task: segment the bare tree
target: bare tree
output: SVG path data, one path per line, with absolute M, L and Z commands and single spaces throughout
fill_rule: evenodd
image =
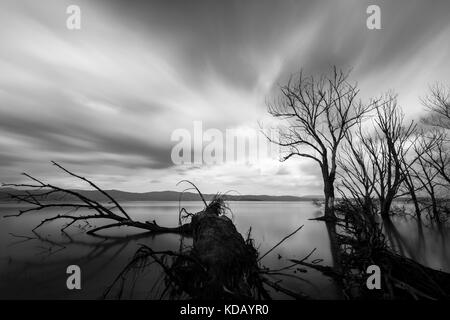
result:
M 450 123 L 450 87 L 445 87 L 440 84 L 436 84 L 430 88 L 430 92 L 426 97 L 422 99 L 422 102 L 429 112 L 427 116 L 423 119 L 423 123 L 432 127 L 428 135 L 434 142 L 434 147 L 426 150 L 426 157 L 425 161 L 438 172 L 439 178 L 442 179 L 446 188 L 450 188 L 450 141 L 449 137 Z
M 412 121 L 405 126 L 404 115 L 399 107 L 395 94 L 389 93 L 382 99 L 376 101 L 375 108 L 376 112 L 373 127 L 365 131 L 360 121 L 358 129 L 346 135 L 346 152 L 340 160 L 343 169 L 342 174 L 343 179 L 342 184 L 345 190 L 351 193 L 354 199 L 363 199 L 366 207 L 372 208 L 372 197 L 377 198 L 380 215 L 384 218 L 389 218 L 392 202 L 400 195 L 399 190 L 405 180 L 404 172 L 418 159 L 409 155 L 416 138 L 416 124 Z
M 420 186 L 421 191 L 426 197 L 425 199 L 421 198 L 419 202 L 422 204 L 423 209 L 427 211 L 431 217 L 438 223 L 442 223 L 443 214 L 448 214 L 450 210 L 448 196 L 448 192 L 450 188 L 450 156 L 448 146 L 448 141 L 446 133 L 441 129 L 433 129 L 424 134 L 420 144 L 415 147 L 416 151 L 421 153 L 416 166 L 412 168 L 414 174 L 415 184 Z
M 416 175 L 414 170 L 412 166 L 408 166 L 408 163 L 404 163 L 404 168 L 403 172 L 404 176 L 404 182 L 402 190 L 404 194 L 408 194 L 411 198 L 411 201 L 414 206 L 414 211 L 416 216 L 420 221 L 421 217 L 422 209 L 420 205 L 420 201 L 419 193 L 424 187 L 416 183 Z M 406 159 L 402 160 L 405 161 Z
M 350 205 L 355 202 L 354 211 L 359 211 L 365 215 L 371 216 L 374 212 L 374 206 L 373 199 L 378 175 L 376 165 L 371 159 L 369 154 L 363 143 L 358 142 L 362 136 L 361 125 L 359 125 L 357 133 L 348 132 L 346 136 L 346 141 L 338 158 L 338 164 L 340 168 L 338 172 L 341 179 L 338 188 L 342 198 Z
M 442 181 L 445 187 L 450 188 L 450 148 L 448 136 L 446 132 L 442 130 L 433 130 L 428 132 L 427 138 L 433 142 L 433 148 L 428 148 L 424 151 L 426 156 L 425 161 L 438 172 L 438 176 Z
M 413 172 L 416 183 L 418 183 L 426 193 L 428 197 L 427 201 L 422 201 L 425 206 L 425 209 L 430 212 L 433 219 L 438 223 L 440 223 L 440 217 L 438 199 L 439 184 L 438 177 L 439 172 L 433 167 L 425 154 L 424 156 L 421 155 L 418 159 L 417 166 L 410 167 Z M 420 145 L 415 147 L 417 153 L 421 153 L 421 149 L 426 148 L 426 146 L 422 146 Z
M 356 84 L 348 82 L 349 74 L 334 67 L 331 75 L 323 75 L 318 78 L 311 76 L 305 77 L 301 71 L 297 77 L 291 77 L 286 85 L 280 87 L 281 95 L 268 104 L 268 113 L 280 120 L 279 131 L 279 137 L 275 139 L 268 137 L 270 141 L 282 147 L 283 153 L 282 162 L 296 155 L 297 156 L 312 159 L 318 164 L 321 170 L 324 188 L 325 204 L 324 218 L 334 220 L 335 184 L 337 165 L 337 156 L 339 148 L 347 132 L 361 120 L 373 108 L 373 104 L 365 105 L 358 99 L 359 91 Z
M 403 164 L 402 168 L 403 172 L 403 180 L 402 195 L 409 195 L 410 199 L 414 206 L 414 210 L 417 218 L 420 220 L 423 209 L 422 202 L 423 204 L 422 198 L 423 192 L 427 192 L 427 185 L 424 185 L 423 180 L 421 180 L 418 172 L 425 172 L 425 164 L 430 167 L 429 163 L 431 158 L 429 154 L 434 152 L 433 150 L 438 147 L 440 138 L 441 137 L 440 130 L 430 130 L 426 128 L 423 128 L 417 132 L 417 136 L 412 147 L 413 151 L 411 155 L 402 159 Z M 428 169 L 429 176 L 436 177 L 436 174 L 431 174 Z
M 441 84 L 436 84 L 430 87 L 430 93 L 426 97 L 422 98 L 422 102 L 429 112 L 426 118 L 423 119 L 426 124 L 427 124 L 445 129 L 450 129 L 450 87 L 446 87 Z

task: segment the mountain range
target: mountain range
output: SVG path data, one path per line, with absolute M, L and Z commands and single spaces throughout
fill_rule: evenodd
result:
M 177 191 L 155 191 L 140 193 L 120 191 L 121 190 L 105 190 L 108 194 L 118 201 L 179 201 L 181 195 L 183 201 L 197 201 L 201 200 L 197 193 L 187 192 L 182 193 Z M 223 196 L 229 201 L 303 201 L 322 200 L 323 196 L 318 195 L 298 196 L 294 196 L 284 195 L 280 196 L 262 195 L 246 195 L 228 194 Z M 38 192 L 36 191 L 24 190 L 19 190 L 11 188 L 0 188 L 0 202 L 6 202 L 11 201 L 10 194 L 22 194 L 27 191 L 33 194 Z M 95 201 L 106 201 L 105 196 L 98 191 L 94 190 L 73 190 Z M 56 193 L 51 195 L 46 199 L 49 201 L 56 201 L 61 200 L 61 194 Z M 204 198 L 209 201 L 215 194 L 203 194 Z M 73 200 L 75 197 L 67 196 L 63 199 L 66 201 Z

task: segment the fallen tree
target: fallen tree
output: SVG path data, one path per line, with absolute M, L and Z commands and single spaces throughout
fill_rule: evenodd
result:
M 164 293 L 169 292 L 171 298 L 182 295 L 198 299 L 272 299 L 267 288 L 281 292 L 290 297 L 297 299 L 307 299 L 306 295 L 284 288 L 280 283 L 269 278 L 276 276 L 294 276 L 280 271 L 275 273 L 261 265 L 260 260 L 274 249 L 273 248 L 261 256 L 255 247 L 249 233 L 245 240 L 237 230 L 233 222 L 227 215 L 230 210 L 226 204 L 222 195 L 218 194 L 208 203 L 195 185 L 187 181 L 192 186 L 188 189 L 196 189 L 205 207 L 198 213 L 190 213 L 184 208 L 180 208 L 178 226 L 170 227 L 159 226 L 155 221 L 135 221 L 115 199 L 87 178 L 80 176 L 54 162 L 52 163 L 60 169 L 74 178 L 80 179 L 105 196 L 106 203 L 94 200 L 77 191 L 63 188 L 42 181 L 28 174 L 24 174 L 32 182 L 17 184 L 3 184 L 8 187 L 27 188 L 24 192 L 10 195 L 12 199 L 32 205 L 16 214 L 7 217 L 18 217 L 26 214 L 51 208 L 56 208 L 69 211 L 63 214 L 58 214 L 42 220 L 33 231 L 48 223 L 56 221 L 67 221 L 60 229 L 64 232 L 76 222 L 84 222 L 86 233 L 94 236 L 109 237 L 98 233 L 108 229 L 122 227 L 133 227 L 150 234 L 175 233 L 194 238 L 192 249 L 176 251 L 156 251 L 142 244 L 131 261 L 118 276 L 103 297 L 107 297 L 112 288 L 130 272 L 138 267 L 145 268 L 149 259 L 160 265 L 165 275 L 166 289 Z M 92 226 L 91 221 L 105 221 L 101 226 Z M 279 242 L 275 247 L 301 229 L 300 227 Z M 59 195 L 59 201 L 46 201 L 51 194 L 53 200 L 55 195 Z M 168 262 L 168 257 L 173 257 L 172 261 Z M 290 271 L 289 267 L 282 271 Z
M 108 297 L 116 284 L 120 287 L 119 291 L 121 292 L 128 273 L 147 267 L 149 259 L 160 265 L 164 272 L 166 288 L 161 296 L 167 293 L 171 299 L 179 298 L 185 295 L 190 298 L 203 300 L 214 299 L 272 299 L 267 287 L 296 299 L 309 299 L 306 295 L 300 292 L 294 292 L 280 285 L 279 281 L 273 281 L 269 279 L 275 275 L 293 277 L 301 280 L 301 278 L 276 270 L 267 269 L 260 264 L 260 260 L 269 253 L 277 246 L 301 229 L 302 225 L 261 256 L 254 245 L 249 232 L 245 240 L 237 230 L 231 219 L 224 214 L 226 205 L 222 197 L 218 194 L 201 212 L 186 215 L 191 218 L 190 227 L 192 231 L 193 245 L 190 249 L 177 252 L 171 251 L 156 251 L 145 245 L 141 246 L 130 263 L 125 267 L 105 293 L 104 298 Z M 283 271 L 290 271 L 295 265 L 286 267 Z M 172 260 L 168 261 L 169 256 Z

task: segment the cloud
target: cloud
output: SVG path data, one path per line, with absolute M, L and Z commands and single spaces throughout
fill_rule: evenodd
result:
M 343 0 L 339 1 L 169 1 L 78 1 L 82 12 L 82 30 L 70 31 L 65 28 L 66 8 L 71 1 L 5 1 L 1 4 L 0 19 L 5 27 L 0 29 L 0 177 L 12 179 L 25 169 L 68 184 L 48 164 L 50 160 L 60 161 L 98 179 L 105 187 L 145 191 L 149 181 L 157 181 L 162 189 L 171 189 L 180 178 L 199 179 L 207 192 L 235 189 L 248 193 L 280 193 L 295 194 L 320 192 L 320 172 L 309 161 L 299 158 L 288 161 L 276 171 L 279 165 L 275 160 L 265 159 L 264 168 L 227 165 L 185 169 L 174 166 L 170 158 L 171 149 L 174 143 L 170 141 L 171 133 L 178 128 L 192 129 L 193 121 L 202 120 L 204 128 L 229 129 L 251 127 L 265 116 L 265 99 L 277 93 L 277 83 L 283 83 L 289 75 L 302 69 L 311 74 L 326 72 L 332 64 L 347 68 L 353 67 L 352 78 L 359 82 L 364 100 L 392 88 L 399 92 L 400 102 L 410 117 L 420 111 L 419 97 L 430 82 L 447 80 L 449 71 L 450 45 L 446 38 L 450 28 L 450 2 L 437 0 L 431 3 L 424 0 L 374 1 Z M 365 27 L 366 7 L 370 4 L 380 4 L 382 16 L 382 30 L 370 31 Z

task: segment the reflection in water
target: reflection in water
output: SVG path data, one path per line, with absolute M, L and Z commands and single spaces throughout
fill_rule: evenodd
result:
M 326 227 L 330 245 L 330 250 L 332 257 L 332 266 L 334 270 L 337 274 L 342 274 L 342 258 L 341 254 L 342 254 L 340 245 L 338 241 L 337 226 L 336 222 L 325 222 Z M 341 293 L 343 290 L 343 285 L 341 279 L 334 279 L 337 289 L 338 296 L 335 298 L 342 298 Z
M 448 228 L 443 225 L 426 225 L 419 219 L 415 219 L 408 217 L 395 217 L 391 220 L 383 221 L 383 230 L 388 241 L 388 245 L 396 252 L 406 257 L 408 257 L 426 266 L 439 270 L 450 272 L 450 254 L 447 249 L 448 245 L 447 233 L 449 232 Z
M 29 233 L 46 215 L 53 215 L 55 210 L 18 218 L 1 219 L 0 230 L 0 298 L 18 298 L 95 299 L 101 297 L 106 289 L 134 255 L 139 245 L 144 244 L 156 250 L 179 250 L 180 246 L 188 246 L 192 244 L 189 238 L 182 239 L 179 235 L 167 234 L 153 236 L 145 233 L 137 234 L 124 229 L 111 231 L 106 238 L 87 236 L 83 230 L 84 226 L 73 227 L 68 233 L 60 233 L 57 225 L 51 224 L 39 230 L 39 234 Z M 265 252 L 294 229 L 304 223 L 304 228 L 262 260 L 263 265 L 275 270 L 285 267 L 290 259 L 302 258 L 317 247 L 311 259 L 323 259 L 322 264 L 340 268 L 340 255 L 337 249 L 336 226 L 322 222 L 308 220 L 316 215 L 317 208 L 310 202 L 230 202 L 237 230 L 243 234 L 252 226 L 252 235 L 260 252 Z M 386 235 L 391 246 L 399 252 L 433 268 L 450 271 L 449 254 L 446 249 L 449 241 L 444 232 L 439 233 L 436 229 L 405 218 L 396 218 L 391 225 L 384 225 Z M 319 272 L 309 268 L 296 270 L 304 281 L 284 280 L 283 285 L 293 291 L 299 290 L 316 299 L 332 299 L 341 298 L 339 285 Z M 171 226 L 177 223 L 178 202 L 133 202 L 124 204 L 125 209 L 137 220 L 157 220 L 159 224 Z M 149 290 L 161 279 L 161 271 L 157 265 L 149 265 L 130 285 L 126 292 L 121 293 L 122 299 L 155 298 L 162 289 Z M 66 290 L 66 267 L 71 264 L 80 265 L 82 272 L 82 290 Z M 0 204 L 0 215 L 5 215 L 17 212 L 19 206 L 11 204 Z M 186 207 L 191 213 L 201 209 L 201 203 L 189 202 Z M 284 294 L 273 292 L 274 298 L 285 298 Z
M 391 248 L 403 256 L 407 256 L 417 261 L 417 251 L 414 251 L 401 235 L 391 220 L 384 220 L 383 222 L 384 230 Z

